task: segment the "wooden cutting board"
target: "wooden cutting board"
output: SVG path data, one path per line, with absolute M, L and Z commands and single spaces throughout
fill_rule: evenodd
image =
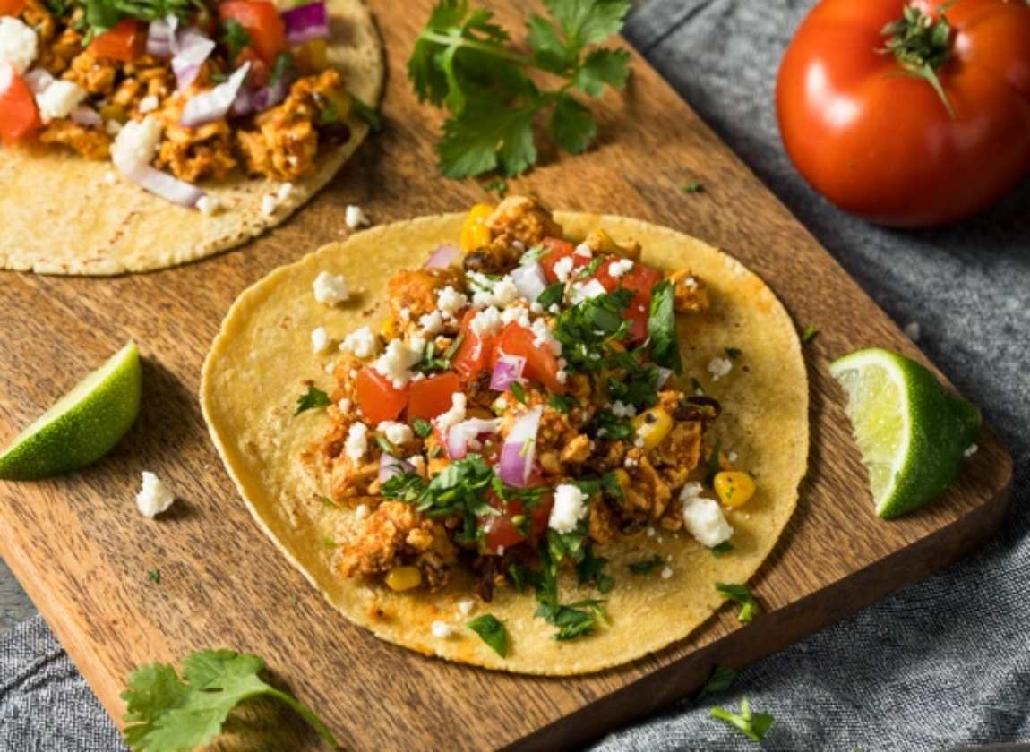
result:
M 873 517 L 867 482 L 826 363 L 842 353 L 873 344 L 927 361 L 759 181 L 635 53 L 633 80 L 625 96 L 607 95 L 601 105 L 598 148 L 573 160 L 542 154 L 543 167 L 511 188 L 536 191 L 552 206 L 636 216 L 699 236 L 736 255 L 771 283 L 801 329 L 813 324 L 821 333 L 806 349 L 811 382 L 812 456 L 797 510 L 775 552 L 752 584 L 766 613 L 745 627 L 727 606 L 685 642 L 624 668 L 576 679 L 529 678 L 488 672 L 425 658 L 376 640 L 338 615 L 275 550 L 243 508 L 208 439 L 196 398 L 201 360 L 228 306 L 239 292 L 274 268 L 346 233 L 342 212 L 348 203 L 363 206 L 377 223 L 464 208 L 489 196 L 475 186 L 438 177 L 432 146 L 439 120 L 415 101 L 405 77 L 405 60 L 431 0 L 374 1 L 389 60 L 387 131 L 368 142 L 329 189 L 285 226 L 245 248 L 179 269 L 117 279 L 66 279 L 7 273 L 0 274 L 0 443 L 5 441 L 130 337 L 145 352 L 144 404 L 139 422 L 112 455 L 83 473 L 43 483 L 0 484 L 0 550 L 112 717 L 122 716 L 121 690 L 132 667 L 150 660 L 174 661 L 194 649 L 221 646 L 262 654 L 281 681 L 322 714 L 347 747 L 361 749 L 551 748 L 579 743 L 659 709 L 699 688 L 715 663 L 740 666 L 775 651 L 945 564 L 987 537 L 1003 517 L 1012 460 L 987 428 L 956 485 L 932 508 L 889 524 Z M 133 498 L 143 469 L 155 471 L 179 491 L 183 500 L 159 523 L 139 516 Z M 278 725 L 277 749 L 315 748 L 316 740 L 289 719 L 257 714 L 238 731 Z M 686 195 L 681 187 L 697 179 L 706 192 Z M 516 3 L 508 4 L 502 17 L 514 22 Z M 150 568 L 160 569 L 159 585 L 146 578 Z

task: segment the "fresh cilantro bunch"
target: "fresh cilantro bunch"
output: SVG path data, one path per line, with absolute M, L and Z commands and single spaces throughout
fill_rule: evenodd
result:
M 510 33 L 495 22 L 491 10 L 470 7 L 467 0 L 441 0 L 434 8 L 408 62 L 408 74 L 419 100 L 445 108 L 449 113 L 438 148 L 441 170 L 447 177 L 462 178 L 497 171 L 506 176 L 520 175 L 536 163 L 537 152 L 533 127 L 538 115 L 549 111 L 546 130 L 559 146 L 574 155 L 583 152 L 594 140 L 598 126 L 589 109 L 574 94 L 578 92 L 594 98 L 601 96 L 606 85 L 622 90 L 629 74 L 629 53 L 622 49 L 594 46 L 618 33 L 631 6 L 630 0 L 543 0 L 551 18 L 535 14 L 527 20 L 528 55 L 512 43 Z M 561 80 L 556 88 L 543 88 L 532 75 L 541 73 Z
M 284 702 L 313 727 L 330 747 L 336 749 L 338 745 L 329 728 L 308 708 L 292 696 L 267 684 L 258 676 L 265 667 L 264 660 L 252 654 L 240 654 L 227 650 L 207 650 L 193 653 L 183 661 L 183 681 L 170 664 L 154 663 L 144 665 L 134 671 L 122 696 L 126 703 L 125 740 L 134 752 L 178 752 L 206 746 L 218 735 L 233 709 L 242 702 L 257 697 L 272 697 Z

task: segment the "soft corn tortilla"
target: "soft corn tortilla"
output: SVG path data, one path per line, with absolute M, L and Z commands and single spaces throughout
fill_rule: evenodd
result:
M 262 196 L 276 191 L 277 184 L 262 178 L 250 178 L 238 173 L 223 183 L 204 181 L 199 187 L 217 197 L 223 209 L 207 218 L 198 211 L 182 208 L 152 194 L 119 176 L 110 161 L 95 161 L 55 149 L 0 149 L 0 225 L 5 229 L 0 238 L 0 268 L 32 271 L 43 274 L 100 276 L 165 268 L 205 257 L 238 245 L 282 222 L 329 181 L 365 138 L 369 125 L 352 113 L 347 122 L 352 135 L 344 145 L 321 151 L 315 172 L 294 183 L 294 190 L 270 218 L 261 215 Z M 330 62 L 340 70 L 349 93 L 371 106 L 378 105 L 383 81 L 382 49 L 373 19 L 361 0 L 326 0 L 331 17 Z
M 488 668 L 538 674 L 567 675 L 595 671 L 636 659 L 688 636 L 724 603 L 714 584 L 747 582 L 771 551 L 794 510 L 808 451 L 808 390 L 800 343 L 788 314 L 768 287 L 735 259 L 692 237 L 632 219 L 560 212 L 555 215 L 569 237 L 583 237 L 592 228 L 603 227 L 617 242 L 636 240 L 643 244 L 643 261 L 668 270 L 688 266 L 709 284 L 712 305 L 708 314 L 680 318 L 685 377 L 696 376 L 725 407 L 713 429 L 723 448 L 737 452 L 737 464 L 757 476 L 758 492 L 746 506 L 727 515 L 735 530 L 732 552 L 717 558 L 684 533 L 641 534 L 599 549 L 615 578 L 614 589 L 604 597 L 611 622 L 594 635 L 563 643 L 552 639 L 556 628 L 533 615 L 537 605 L 532 591 L 522 595 L 501 587 L 490 604 L 478 603 L 471 616 L 491 612 L 505 623 L 511 635 L 511 653 L 502 659 L 465 626 L 456 602 L 473 596 L 468 580 L 456 581 L 441 593 L 393 593 L 381 585 L 339 576 L 334 570 L 335 551 L 326 539 L 341 540 L 358 524 L 351 509 L 335 509 L 323 501 L 324 492 L 299 460 L 301 453 L 324 434 L 329 419 L 318 410 L 292 415 L 306 379 L 331 392 L 323 364 L 335 358 L 312 356 L 310 332 L 323 325 L 335 339 L 380 317 L 389 277 L 398 269 L 418 267 L 436 245 L 457 239 L 464 215 L 431 217 L 375 228 L 321 249 L 294 264 L 275 271 L 244 292 L 230 310 L 204 364 L 201 400 L 212 438 L 256 521 L 288 557 L 348 620 L 372 630 L 379 637 L 417 651 Z M 343 275 L 362 293 L 341 307 L 329 308 L 312 300 L 312 281 L 321 270 Z M 655 547 L 668 562 L 672 577 L 631 575 L 626 564 L 650 557 Z M 727 346 L 742 350 L 731 373 L 713 382 L 705 366 L 715 357 L 724 357 Z M 563 602 L 598 595 L 590 589 L 578 591 L 571 576 L 565 575 Z M 456 628 L 449 639 L 432 638 L 430 624 L 440 618 Z

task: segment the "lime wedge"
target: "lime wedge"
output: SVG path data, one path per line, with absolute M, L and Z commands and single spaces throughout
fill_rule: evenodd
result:
M 16 480 L 38 479 L 76 470 L 92 463 L 108 453 L 134 422 L 140 408 L 142 385 L 142 373 L 138 349 L 131 340 L 98 369 L 92 372 L 44 414 L 21 432 L 0 456 L 0 478 Z
M 884 349 L 874 348 L 857 351 L 831 363 L 830 371 L 847 393 L 846 411 L 852 423 L 854 435 L 869 473 L 873 498 L 877 514 L 886 519 L 898 517 L 927 503 L 946 489 L 955 479 L 964 453 L 973 443 L 981 423 L 979 411 L 971 403 L 945 390 L 930 371 L 909 359 Z

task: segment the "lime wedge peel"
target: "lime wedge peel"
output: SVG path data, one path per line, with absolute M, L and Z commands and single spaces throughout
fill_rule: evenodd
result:
M 830 372 L 841 384 L 847 395 L 846 411 L 851 421 L 855 438 L 869 472 L 871 489 L 877 514 L 883 518 L 895 518 L 926 504 L 946 489 L 955 480 L 965 451 L 973 444 L 981 424 L 980 412 L 967 401 L 945 390 L 930 371 L 904 356 L 880 348 L 871 348 L 850 354 L 831 363 Z
M 0 455 L 0 478 L 15 480 L 30 480 L 66 473 L 85 467 L 108 453 L 133 424 L 139 412 L 142 392 L 142 371 L 138 348 L 132 340 L 99 367 L 88 375 L 54 405 L 20 433 Z

